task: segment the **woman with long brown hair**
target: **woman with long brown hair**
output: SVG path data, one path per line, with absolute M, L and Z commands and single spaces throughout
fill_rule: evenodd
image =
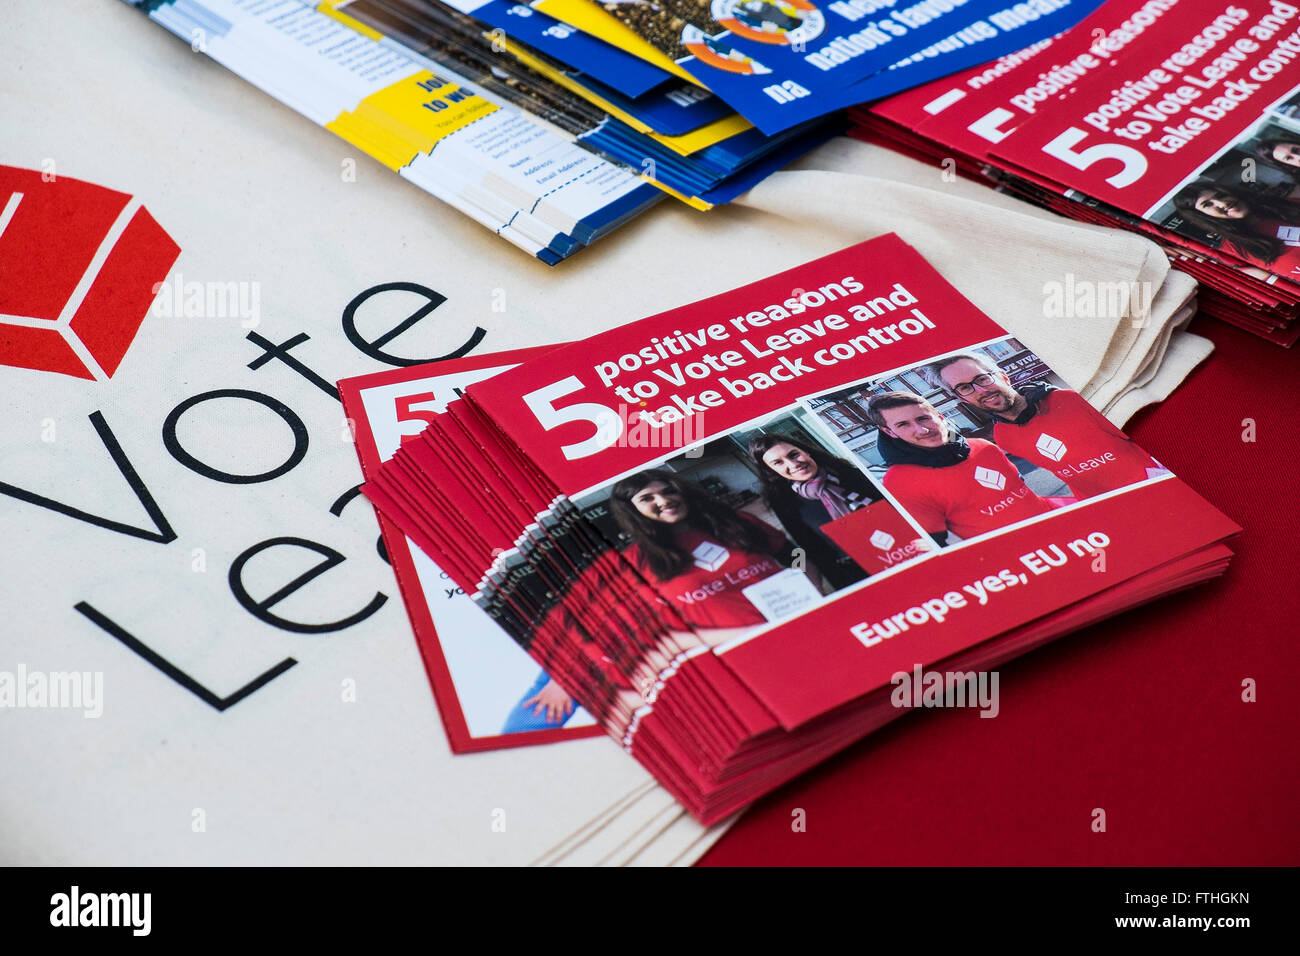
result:
M 749 457 L 758 471 L 765 499 L 786 529 L 835 589 L 841 588 L 866 578 L 866 572 L 821 530 L 823 526 L 883 497 L 851 463 L 793 437 L 775 433 L 764 433 L 751 438 L 748 447 Z
M 1300 136 L 1293 136 L 1267 138 L 1257 142 L 1254 151 L 1258 160 L 1275 169 L 1285 172 L 1294 179 L 1300 176 Z
M 1300 266 L 1300 248 L 1292 244 L 1300 241 L 1300 202 L 1285 199 L 1269 200 L 1238 186 L 1217 184 L 1209 181 L 1190 184 L 1174 196 L 1173 204 L 1182 218 L 1194 227 L 1212 236 L 1222 237 L 1220 248 L 1242 259 L 1265 267 L 1276 274 L 1291 275 L 1294 266 Z
M 699 486 L 663 469 L 649 469 L 624 478 L 612 488 L 608 504 L 619 529 L 632 541 L 624 556 L 649 579 L 684 621 L 705 641 L 714 646 L 768 621 L 765 615 L 743 594 L 744 589 L 785 570 L 792 562 L 794 549 L 783 533 L 751 515 L 736 511 Z

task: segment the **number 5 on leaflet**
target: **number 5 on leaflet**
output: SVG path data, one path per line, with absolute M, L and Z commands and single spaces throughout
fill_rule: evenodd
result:
M 580 402 L 558 409 L 553 402 L 585 387 L 575 374 L 561 380 L 521 396 L 545 431 L 549 431 L 571 422 L 588 422 L 595 426 L 596 433 L 581 442 L 560 446 L 565 459 L 573 460 L 593 455 L 616 443 L 624 432 L 625 424 L 618 413 L 606 406 L 591 402 Z
M 437 417 L 438 412 L 432 409 L 415 409 L 411 407 L 414 403 L 436 402 L 436 396 L 430 392 L 399 397 L 395 399 L 395 415 L 398 422 L 422 421 L 427 425 Z M 403 433 L 399 440 L 403 444 L 418 437 L 418 433 Z
M 1120 160 L 1125 168 L 1105 179 L 1108 184 L 1116 188 L 1123 188 L 1136 182 L 1148 169 L 1148 162 L 1145 156 L 1135 148 L 1113 143 L 1096 144 L 1076 153 L 1074 149 L 1088 134 L 1076 127 L 1071 127 L 1042 147 L 1042 151 L 1079 170 L 1086 170 L 1097 162 L 1108 159 Z

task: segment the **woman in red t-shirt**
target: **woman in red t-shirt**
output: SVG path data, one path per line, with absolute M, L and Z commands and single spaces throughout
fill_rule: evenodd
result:
M 1270 199 L 1235 186 L 1201 182 L 1191 184 L 1174 196 L 1173 205 L 1188 223 L 1208 234 L 1222 236 L 1220 249 L 1250 263 L 1259 265 L 1280 276 L 1295 278 L 1300 268 L 1300 199 Z
M 609 506 L 618 526 L 633 541 L 625 554 L 683 619 L 707 644 L 717 646 L 768 620 L 745 595 L 742 590 L 784 570 L 791 564 L 793 548 L 783 532 L 750 515 L 736 511 L 694 483 L 682 480 L 669 471 L 656 469 L 639 472 L 618 482 L 611 491 Z

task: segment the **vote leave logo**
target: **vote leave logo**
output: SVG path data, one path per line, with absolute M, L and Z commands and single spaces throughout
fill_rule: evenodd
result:
M 155 295 L 154 287 L 165 278 L 181 249 L 137 200 L 126 194 L 86 182 L 0 164 L 0 364 L 104 381 L 115 373 L 140 326 Z
M 1001 490 L 1005 487 L 1006 479 L 1002 473 L 982 466 L 976 466 L 974 473 L 975 481 L 984 487 L 995 490 Z
M 1036 441 L 1036 449 L 1045 457 L 1053 461 L 1060 461 L 1067 451 L 1065 443 L 1043 432 Z
M 711 572 L 718 570 L 730 557 L 729 550 L 715 543 L 706 541 L 702 543 L 693 550 L 694 564 L 704 570 Z

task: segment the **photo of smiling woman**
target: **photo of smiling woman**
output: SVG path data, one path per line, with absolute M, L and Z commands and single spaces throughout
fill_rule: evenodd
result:
M 1290 135 L 1281 137 L 1272 137 L 1259 140 L 1254 147 L 1254 152 L 1257 159 L 1269 166 L 1287 173 L 1294 179 L 1300 176 L 1300 135 Z
M 828 582 L 836 590 L 868 577 L 864 569 L 820 530 L 825 525 L 873 502 L 882 497 L 867 478 L 849 462 L 791 436 L 775 433 L 765 433 L 753 437 L 748 444 L 748 453 L 760 476 L 764 499 L 799 546 L 807 552 L 812 563 L 823 571 Z
M 786 570 L 793 562 L 793 547 L 784 533 L 759 519 L 730 507 L 701 487 L 664 469 L 650 469 L 628 476 L 614 485 L 607 504 L 620 530 L 632 540 L 624 556 L 654 584 L 701 640 L 714 647 L 767 622 L 765 614 L 745 595 L 744 590 Z M 812 586 L 820 590 L 820 575 L 810 567 L 803 572 Z
M 1172 200 L 1177 215 L 1194 230 L 1221 238 L 1218 248 L 1249 262 L 1264 266 L 1276 274 L 1290 276 L 1300 262 L 1300 228 L 1300 202 L 1286 199 L 1270 201 L 1239 186 L 1202 181 L 1183 188 Z M 1193 233 L 1178 229 L 1188 235 Z

